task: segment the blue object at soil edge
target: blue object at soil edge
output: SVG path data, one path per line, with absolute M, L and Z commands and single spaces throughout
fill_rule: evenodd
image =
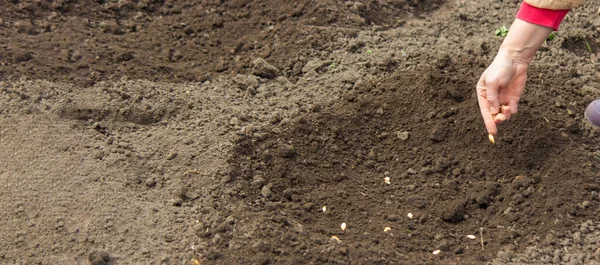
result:
M 598 99 L 591 102 L 586 109 L 585 114 L 586 119 L 591 122 L 594 126 L 600 127 L 600 99 Z

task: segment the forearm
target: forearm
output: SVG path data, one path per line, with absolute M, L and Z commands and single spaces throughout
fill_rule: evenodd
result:
M 537 7 L 530 5 L 526 2 L 523 2 L 517 14 L 517 18 L 511 27 L 508 34 L 500 48 L 499 55 L 504 56 L 508 56 L 518 63 L 527 64 L 531 63 L 536 52 L 553 30 L 557 30 L 562 21 L 569 11 L 568 9 L 560 10 L 555 10 Z
M 543 26 L 530 23 L 517 18 L 511 26 L 508 33 L 501 46 L 498 55 L 511 57 L 515 62 L 529 65 L 528 64 L 533 60 L 535 54 L 544 42 L 553 29 L 548 27 Z

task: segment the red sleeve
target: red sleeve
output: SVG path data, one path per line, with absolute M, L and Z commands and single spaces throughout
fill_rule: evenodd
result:
M 517 14 L 517 18 L 527 22 L 539 25 L 553 28 L 554 30 L 558 30 L 560 24 L 566 15 L 570 10 L 556 10 L 544 9 L 535 7 L 523 2 Z

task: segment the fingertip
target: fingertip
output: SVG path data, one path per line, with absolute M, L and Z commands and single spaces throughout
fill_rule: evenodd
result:
M 497 129 L 496 122 L 493 121 L 495 120 L 486 120 L 485 123 L 488 134 L 495 135 L 497 134 Z

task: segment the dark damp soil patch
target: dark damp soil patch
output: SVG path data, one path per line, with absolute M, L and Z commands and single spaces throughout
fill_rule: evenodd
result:
M 433 10 L 444 2 L 439 0 L 417 1 L 360 1 L 350 2 L 337 0 L 317 1 L 310 0 L 296 1 L 239 1 L 92 1 L 88 2 L 70 1 L 45 2 L 7 1 L 3 2 L 3 16 L 0 22 L 0 79 L 13 80 L 25 75 L 29 78 L 75 83 L 81 86 L 88 86 L 103 80 L 117 80 L 123 76 L 148 80 L 178 82 L 195 81 L 202 82 L 222 73 L 248 73 L 253 60 L 259 57 L 267 59 L 288 76 L 292 75 L 293 68 L 298 62 L 303 63 L 301 56 L 310 50 L 333 50 L 334 40 L 342 36 L 352 37 L 360 30 L 375 24 L 382 28 L 401 24 L 406 20 Z
M 579 56 L 585 56 L 596 53 L 600 50 L 600 43 L 597 38 L 595 38 L 588 36 L 583 35 L 579 36 L 572 36 L 565 39 L 562 44 L 562 48 L 574 53 Z
M 593 197 L 599 184 L 596 174 L 598 159 L 585 149 L 588 140 L 584 127 L 567 116 L 556 116 L 557 108 L 539 108 L 553 99 L 547 93 L 524 98 L 520 114 L 509 124 L 501 127 L 501 134 L 495 146 L 487 141 L 470 87 L 479 69 L 476 63 L 467 59 L 453 58 L 443 71 L 439 68 L 397 73 L 365 94 L 358 91 L 332 109 L 294 120 L 284 131 L 260 136 L 240 136 L 231 162 L 237 181 L 246 187 L 243 198 L 250 205 L 250 211 L 281 224 L 259 240 L 272 247 L 262 251 L 275 263 L 298 261 L 355 263 L 399 261 L 411 263 L 433 262 L 439 264 L 492 261 L 499 249 L 515 248 L 545 234 L 549 230 L 565 231 L 599 212 L 581 204 Z M 562 83 L 560 77 L 544 80 L 545 86 Z M 234 260 L 255 261 L 252 256 Z M 335 235 L 341 239 L 341 243 L 329 239 Z M 340 224 L 347 223 L 347 230 L 342 232 Z M 480 241 L 481 230 L 484 238 L 484 250 Z M 275 256 L 278 248 L 288 250 Z M 466 235 L 476 235 L 476 240 L 467 239 Z M 390 185 L 384 183 L 384 177 L 390 177 Z M 441 254 L 434 256 L 433 250 L 442 250 Z M 384 233 L 384 227 L 391 227 L 391 232 Z M 533 87 L 541 81 L 533 78 Z M 564 125 L 573 123 L 569 129 Z

